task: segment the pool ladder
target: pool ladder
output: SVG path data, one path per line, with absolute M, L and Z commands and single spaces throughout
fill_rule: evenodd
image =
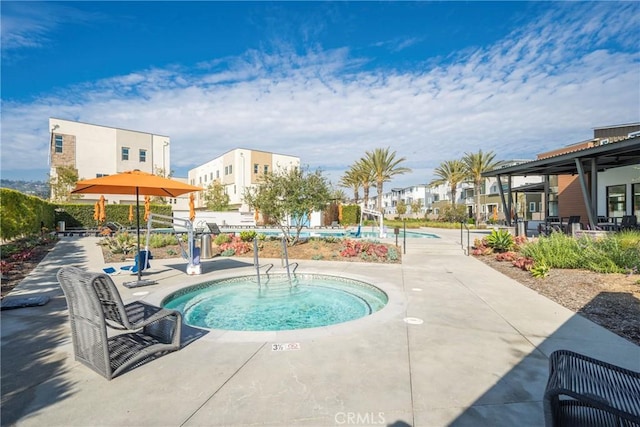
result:
M 286 237 L 282 237 L 281 242 L 282 247 L 281 262 L 281 266 L 286 268 L 289 285 L 291 288 L 293 285 L 291 276 L 290 265 L 288 255 L 287 242 Z M 258 241 L 257 237 L 253 239 L 254 261 L 254 265 L 256 269 L 256 275 L 259 289 L 261 287 L 260 268 L 258 250 Z M 268 272 L 270 268 L 266 271 Z

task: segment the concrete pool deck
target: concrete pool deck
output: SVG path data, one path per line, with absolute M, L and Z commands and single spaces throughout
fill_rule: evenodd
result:
M 351 277 L 378 285 L 389 294 L 390 304 L 375 315 L 332 327 L 296 331 L 265 333 L 205 331 L 184 327 L 183 348 L 143 365 L 109 381 L 74 360 L 65 301 L 54 275 L 61 266 L 74 264 L 99 272 L 105 265 L 95 237 L 63 237 L 41 264 L 13 291 L 16 295 L 50 295 L 51 301 L 44 306 L 1 311 L 1 425 L 36 426 L 331 426 L 338 425 L 447 426 L 543 426 L 542 396 L 547 378 L 549 353 L 562 347 L 640 371 L 640 347 L 614 334 L 529 289 L 462 252 L 459 230 L 427 229 L 442 239 L 408 239 L 402 265 L 317 261 L 298 261 L 297 271 Z M 125 301 L 139 298 L 156 303 L 172 290 L 190 284 L 254 272 L 251 258 L 217 258 L 203 261 L 203 275 L 187 277 L 183 259 L 152 260 L 152 269 L 144 277 L 158 281 L 157 285 L 130 289 L 118 286 Z M 299 343 L 299 350 L 274 351 L 273 344 Z M 130 274 L 113 276 L 118 285 L 133 279 Z M 279 260 L 261 260 L 274 263 L 274 272 L 281 272 Z

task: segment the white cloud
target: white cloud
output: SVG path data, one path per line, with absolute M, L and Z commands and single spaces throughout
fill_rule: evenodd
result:
M 328 51 L 316 50 L 302 56 L 290 51 L 269 54 L 253 50 L 238 58 L 224 58 L 189 70 L 180 68 L 139 70 L 126 75 L 85 84 L 28 104 L 4 103 L 3 108 L 3 147 L 26 147 L 3 152 L 3 168 L 10 164 L 12 169 L 47 168 L 48 116 L 170 135 L 172 168 L 182 172 L 238 146 L 299 156 L 304 164 L 324 169 L 335 183 L 345 168 L 373 148 L 390 146 L 415 171 L 388 184 L 384 188 L 430 182 L 432 170 L 444 160 L 459 158 L 466 152 L 494 150 L 500 159 L 534 158 L 534 154 L 591 137 L 593 127 L 638 121 L 640 108 L 638 93 L 640 82 L 638 45 L 628 35 L 638 33 L 638 16 L 621 7 L 614 8 L 596 3 L 584 9 L 584 15 L 562 16 L 558 10 L 538 18 L 493 46 L 459 53 L 452 61 L 429 68 L 409 70 L 363 70 L 364 59 L 351 57 L 347 48 Z M 634 42 L 631 52 L 607 48 L 613 45 L 628 47 Z

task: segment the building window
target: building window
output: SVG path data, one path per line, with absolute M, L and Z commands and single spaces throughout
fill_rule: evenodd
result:
M 219 179 L 220 178 L 220 174 L 219 172 L 221 171 L 217 170 L 216 173 L 216 179 Z
M 142 162 L 146 162 L 146 158 L 147 150 L 140 149 L 139 152 L 139 161 Z
M 62 153 L 63 151 L 63 139 L 62 135 L 55 135 L 55 153 Z
M 609 186 L 606 188 L 607 192 L 607 216 L 612 217 L 622 217 L 626 212 L 626 185 L 616 185 L 614 186 Z
M 229 173 L 230 175 L 234 173 L 233 172 L 232 165 L 229 165 Z
M 259 168 L 259 164 L 255 163 L 257 164 L 254 164 L 254 174 L 258 174 Z
M 224 173 L 225 176 L 229 174 L 229 170 L 228 166 L 225 166 Z
M 213 172 L 210 172 L 210 180 L 213 181 Z
M 130 160 L 129 159 L 129 148 L 127 147 L 122 147 L 121 152 L 121 160 L 126 161 Z
M 640 220 L 640 184 L 633 184 L 632 187 L 632 211 L 635 216 Z
M 268 165 L 264 165 L 264 174 L 267 174 L 268 172 Z
M 532 212 L 536 212 L 536 202 L 530 202 L 529 205 L 529 211 Z
M 105 176 L 109 176 L 109 174 L 107 174 L 97 173 L 96 176 L 96 178 L 105 177 Z

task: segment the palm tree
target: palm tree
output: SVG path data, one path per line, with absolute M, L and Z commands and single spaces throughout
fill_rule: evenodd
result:
M 365 209 L 368 205 L 369 197 L 369 192 L 372 182 L 374 181 L 373 172 L 369 165 L 367 163 L 365 159 L 359 159 L 352 167 L 356 177 L 363 189 L 363 198 Z
M 373 173 L 375 180 L 377 192 L 377 210 L 382 213 L 382 204 L 383 186 L 384 182 L 389 181 L 396 175 L 401 175 L 408 172 L 411 172 L 411 169 L 406 167 L 401 167 L 400 164 L 406 160 L 404 157 L 396 159 L 396 152 L 389 152 L 390 148 L 388 147 L 385 149 L 377 148 L 372 152 L 366 152 L 365 163 L 369 166 Z
M 434 169 L 434 174 L 439 177 L 431 181 L 430 186 L 449 184 L 452 200 L 452 205 L 455 205 L 458 184 L 464 181 L 467 177 L 465 170 L 465 164 L 460 160 L 449 160 L 441 163 L 438 167 Z
M 361 186 L 361 182 L 356 171 L 354 166 L 351 166 L 340 179 L 339 185 L 345 188 L 352 189 L 354 194 L 354 203 L 358 205 L 359 199 L 359 190 Z
M 482 173 L 493 169 L 497 166 L 498 162 L 494 162 L 495 155 L 492 151 L 485 153 L 480 149 L 477 153 L 465 153 L 465 154 L 462 160 L 464 162 L 466 171 L 468 178 L 472 180 L 474 184 L 475 208 L 475 219 L 477 225 L 480 220 L 480 192 L 482 183 L 484 180 Z

